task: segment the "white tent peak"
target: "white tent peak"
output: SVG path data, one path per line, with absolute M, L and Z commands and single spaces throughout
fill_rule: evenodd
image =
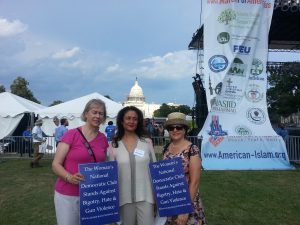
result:
M 20 114 L 25 113 L 30 113 L 36 111 L 40 109 L 46 108 L 46 107 L 42 105 L 26 99 L 8 92 L 3 92 L 1 93 L 0 94 L 0 100 L 1 104 L 0 115 L 2 117 L 14 117 Z
M 39 117 L 44 118 L 52 118 L 56 116 L 60 118 L 62 117 L 71 119 L 75 117 L 80 117 L 81 114 L 87 102 L 92 99 L 100 99 L 105 102 L 107 111 L 107 116 L 111 118 L 115 118 L 117 114 L 120 109 L 122 109 L 122 105 L 119 103 L 113 101 L 96 92 L 95 92 L 88 95 L 77 98 L 60 104 L 56 105 L 43 109 L 35 111 L 35 113 L 39 115 Z
M 60 104 L 43 109 L 35 111 L 38 116 L 43 119 L 43 124 L 42 128 L 47 135 L 53 135 L 55 128 L 52 118 L 56 116 L 60 119 L 63 118 L 67 118 L 69 122 L 69 129 L 75 128 L 84 124 L 80 117 L 82 113 L 87 102 L 92 99 L 100 99 L 105 102 L 106 107 L 107 111 L 107 116 L 110 118 L 116 118 L 117 114 L 123 107 L 120 103 L 117 103 L 107 98 L 100 94 L 95 92 L 91 94 L 71 100 Z

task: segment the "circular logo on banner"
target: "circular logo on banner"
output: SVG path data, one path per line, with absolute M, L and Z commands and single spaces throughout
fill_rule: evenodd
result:
M 247 127 L 243 125 L 239 125 L 235 127 L 235 132 L 239 135 L 244 136 L 248 136 L 252 135 L 252 131 Z
M 223 32 L 219 33 L 217 37 L 217 41 L 221 44 L 225 44 L 229 42 L 230 38 L 230 36 L 228 32 Z
M 263 62 L 260 60 L 256 58 L 254 58 L 252 62 L 252 66 L 251 67 L 250 72 L 253 76 L 257 76 L 261 74 L 263 71 Z
M 260 86 L 255 84 L 250 84 L 246 89 L 245 93 L 245 97 L 246 97 L 248 101 L 253 102 L 258 102 L 262 100 L 263 96 L 263 92 L 261 90 Z
M 265 114 L 262 109 L 258 108 L 252 108 L 248 109 L 248 110 L 246 114 L 247 114 L 247 119 L 251 122 L 255 124 L 263 124 L 265 122 L 266 118 Z
M 219 72 L 223 71 L 227 68 L 228 64 L 228 61 L 226 57 L 222 55 L 214 55 L 216 56 L 212 56 L 209 60 L 208 65 L 209 63 L 209 68 L 214 72 Z
M 239 58 L 234 58 L 233 63 L 231 64 L 227 74 L 229 75 L 238 76 L 245 76 L 246 64 L 244 64 L 244 62 Z

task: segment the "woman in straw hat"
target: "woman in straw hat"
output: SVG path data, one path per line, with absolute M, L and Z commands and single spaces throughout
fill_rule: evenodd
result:
M 206 224 L 202 204 L 199 193 L 199 187 L 201 167 L 201 161 L 199 155 L 199 148 L 186 139 L 186 136 L 189 128 L 188 123 L 186 119 L 186 115 L 179 112 L 175 112 L 168 115 L 168 119 L 165 124 L 165 128 L 168 130 L 170 137 L 171 142 L 164 147 L 163 155 L 163 159 L 171 159 L 177 157 L 181 157 L 183 161 L 183 165 L 186 178 L 188 183 L 190 195 L 193 203 L 194 212 L 187 214 L 183 214 L 176 216 L 168 217 L 167 220 L 166 225 L 172 225 L 176 224 L 181 225 L 202 225 Z

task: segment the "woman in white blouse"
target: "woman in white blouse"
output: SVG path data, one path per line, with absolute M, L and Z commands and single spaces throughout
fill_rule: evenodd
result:
M 150 162 L 156 161 L 153 146 L 145 131 L 143 124 L 143 114 L 139 109 L 133 106 L 128 106 L 119 111 L 117 118 L 117 132 L 112 142 L 112 146 L 110 158 L 112 160 L 116 160 L 118 164 L 119 186 L 120 205 L 121 223 L 123 225 L 131 225 L 135 224 L 142 225 L 153 225 L 154 215 L 154 201 L 150 179 L 149 170 L 148 166 Z

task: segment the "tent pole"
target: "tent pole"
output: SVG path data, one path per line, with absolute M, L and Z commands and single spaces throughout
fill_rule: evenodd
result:
M 30 127 L 33 128 L 34 124 L 34 119 L 35 115 L 32 111 L 30 114 L 31 114 L 30 119 Z

